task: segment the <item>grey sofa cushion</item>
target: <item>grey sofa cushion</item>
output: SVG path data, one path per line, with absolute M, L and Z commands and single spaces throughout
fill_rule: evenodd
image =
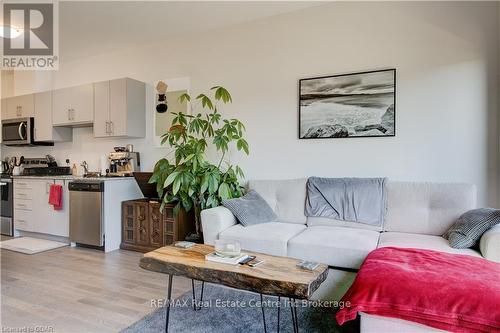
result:
M 252 190 L 245 195 L 239 198 L 224 200 L 222 202 L 223 206 L 229 209 L 242 225 L 246 226 L 269 222 L 275 221 L 278 217 L 267 203 L 257 192 Z
M 474 247 L 477 244 L 484 232 L 500 222 L 500 210 L 491 208 L 481 208 L 477 209 L 471 210 L 461 215 L 458 219 L 443 236 L 444 237 L 449 240 L 451 247 L 459 249 Z

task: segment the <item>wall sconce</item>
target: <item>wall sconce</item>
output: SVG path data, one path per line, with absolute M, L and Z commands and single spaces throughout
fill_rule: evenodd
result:
M 156 111 L 159 113 L 163 113 L 167 112 L 168 108 L 167 100 L 166 97 L 166 93 L 168 86 L 167 84 L 162 81 L 159 81 L 156 87 L 157 93 L 158 91 L 157 98 Z

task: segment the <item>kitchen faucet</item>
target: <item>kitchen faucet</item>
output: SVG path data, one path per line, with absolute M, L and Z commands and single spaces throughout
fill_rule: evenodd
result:
M 81 164 L 81 165 L 84 169 L 84 174 L 87 174 L 89 172 L 88 169 L 88 165 L 86 161 L 84 160 Z

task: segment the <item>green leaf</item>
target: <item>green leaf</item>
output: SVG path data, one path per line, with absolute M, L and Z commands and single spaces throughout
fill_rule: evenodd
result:
M 211 194 L 216 192 L 219 186 L 217 177 L 212 174 L 209 177 L 209 184 L 208 189 Z
M 214 108 L 214 106 L 210 98 L 204 94 L 200 94 L 195 98 L 201 101 L 202 105 L 203 108 L 207 107 L 208 108 L 211 110 L 215 109 Z
M 183 93 L 183 94 L 179 96 L 179 101 L 181 104 L 186 101 L 188 101 L 188 103 L 191 99 L 190 95 L 186 93 Z
M 248 144 L 245 139 L 242 138 L 237 141 L 237 149 L 241 151 L 242 149 L 248 156 L 249 154 L 249 148 Z
M 179 172 L 172 172 L 166 179 L 163 186 L 166 187 L 173 183 L 177 176 L 178 176 Z
M 181 185 L 181 177 L 177 177 L 177 179 L 176 177 L 173 183 L 172 193 L 175 195 L 178 193 Z
M 232 102 L 232 98 L 229 92 L 224 87 L 220 86 L 215 86 L 211 88 L 211 90 L 215 90 L 215 99 L 217 100 L 221 100 L 225 103 L 227 103 Z
M 230 188 L 229 188 L 228 184 L 224 183 L 222 183 L 219 188 L 218 193 L 219 197 L 222 199 L 227 199 L 231 198 Z
M 208 174 L 205 174 L 202 179 L 202 182 L 200 190 L 201 193 L 205 193 L 207 190 L 209 186 L 210 178 Z

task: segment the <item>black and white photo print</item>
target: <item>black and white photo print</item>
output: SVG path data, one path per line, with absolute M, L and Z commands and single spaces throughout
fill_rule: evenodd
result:
M 299 138 L 303 139 L 322 138 L 371 137 L 395 136 L 395 99 L 396 69 L 374 71 L 305 79 L 299 80 Z

